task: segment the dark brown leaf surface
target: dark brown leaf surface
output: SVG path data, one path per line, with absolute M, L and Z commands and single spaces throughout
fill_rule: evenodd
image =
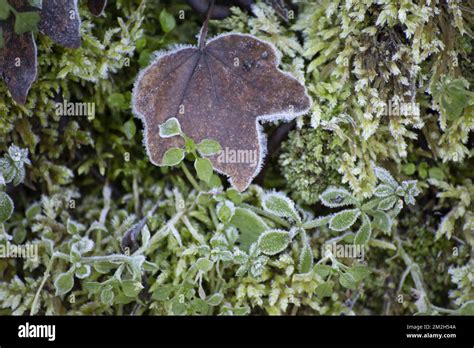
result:
M 260 169 L 266 148 L 265 139 L 258 121 L 289 120 L 308 111 L 311 101 L 303 85 L 294 78 L 278 69 L 279 57 L 272 45 L 249 35 L 237 34 L 226 34 L 218 37 L 199 47 L 188 47 L 161 56 L 139 75 L 134 91 L 134 112 L 144 121 L 145 129 L 146 145 L 151 162 L 159 166 L 164 154 L 169 148 L 183 146 L 182 140 L 178 137 L 163 139 L 159 136 L 159 126 L 172 116 L 177 118 L 186 134 L 198 142 L 204 139 L 213 139 L 218 141 L 224 149 L 223 154 L 210 157 L 216 170 L 229 176 L 233 186 L 242 191 L 247 187 Z
M 37 50 L 32 32 L 19 35 L 15 34 L 13 28 L 15 17 L 11 16 L 5 21 L 0 21 L 0 27 L 3 31 L 4 41 L 4 46 L 0 51 L 0 77 L 2 77 L 16 102 L 24 105 L 29 90 L 37 75 Z M 48 36 L 55 42 L 67 48 L 77 48 L 81 45 L 80 30 L 81 23 L 78 10 L 78 0 L 43 0 L 40 13 L 41 19 L 38 26 L 39 31 Z M 38 9 L 30 6 L 27 0 L 9 0 L 10 4 L 19 12 L 34 11 Z M 89 0 L 88 6 L 94 15 L 100 15 L 106 4 L 106 0 Z
M 88 8 L 89 10 L 93 15 L 98 16 L 102 14 L 106 6 L 107 2 L 107 0 L 88 0 Z
M 81 23 L 78 11 L 78 5 L 77 0 L 43 0 L 41 15 L 41 20 L 39 24 L 39 31 L 44 34 L 49 36 L 56 43 L 69 48 L 77 48 L 81 45 L 80 32 L 80 27 Z
M 10 16 L 7 20 L 0 22 L 0 26 L 3 30 L 4 46 L 0 51 L 0 74 L 11 93 L 12 97 L 17 103 L 24 104 L 26 100 L 28 92 L 36 78 L 37 72 L 36 64 L 37 62 L 37 49 L 32 32 L 18 35 L 14 31 L 14 16 Z M 31 7 L 27 6 L 26 1 L 20 0 L 10 1 L 17 11 L 24 11 L 31 10 Z

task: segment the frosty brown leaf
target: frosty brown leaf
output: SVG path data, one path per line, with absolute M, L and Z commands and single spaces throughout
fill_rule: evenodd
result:
M 36 78 L 37 72 L 36 66 L 37 58 L 37 49 L 32 32 L 18 35 L 13 31 L 13 18 L 9 18 L 8 20 L 0 23 L 0 27 L 3 29 L 4 47 L 0 51 L 0 74 L 11 93 L 12 97 L 17 103 L 24 104 L 26 100 L 28 92 Z
M 230 177 L 231 184 L 241 191 L 247 188 L 260 169 L 266 150 L 266 140 L 259 122 L 263 121 L 290 120 L 308 111 L 311 101 L 303 85 L 290 75 L 278 69 L 280 58 L 276 50 L 271 44 L 249 35 L 232 33 L 221 35 L 204 44 L 201 36 L 199 47 L 189 46 L 161 55 L 147 68 L 141 73 L 135 85 L 133 98 L 134 112 L 145 124 L 145 143 L 151 162 L 160 166 L 164 154 L 169 148 L 183 146 L 182 140 L 177 137 L 164 139 L 159 136 L 159 125 L 174 116 L 179 120 L 184 133 L 198 142 L 204 139 L 212 139 L 218 141 L 224 150 L 210 158 L 217 171 Z
M 43 0 L 41 15 L 41 20 L 39 24 L 39 28 L 40 32 L 50 37 L 56 43 L 69 48 L 77 48 L 81 45 L 80 32 L 80 27 L 81 23 L 78 11 L 78 5 L 77 0 Z

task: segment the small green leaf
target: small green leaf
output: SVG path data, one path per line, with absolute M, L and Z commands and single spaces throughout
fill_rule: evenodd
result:
M 313 253 L 311 247 L 308 242 L 305 242 L 301 250 L 299 258 L 298 269 L 299 273 L 303 273 L 304 274 L 310 272 L 313 266 Z
M 380 184 L 382 185 L 377 186 L 375 190 L 374 191 L 374 195 L 378 197 L 386 197 L 391 195 L 395 193 L 394 189 L 390 186 L 385 184 Z
M 218 306 L 222 301 L 224 297 L 221 293 L 216 293 L 209 297 L 208 296 L 207 303 L 211 306 Z
M 374 226 L 378 227 L 381 230 L 386 233 L 390 233 L 392 224 L 392 220 L 390 216 L 386 213 L 382 211 L 376 211 L 373 213 L 374 221 Z
M 0 28 L 0 49 L 3 49 L 5 44 L 4 41 L 3 30 L 4 29 Z
M 469 316 L 474 316 L 474 301 L 469 301 L 465 303 L 456 311 L 456 314 L 460 315 Z
M 213 173 L 213 169 L 212 164 L 209 159 L 205 158 L 197 158 L 194 163 L 194 165 L 198 178 L 203 181 L 207 183 L 209 182 L 211 178 Z
M 226 194 L 227 198 L 231 200 L 232 202 L 236 204 L 240 204 L 243 200 L 242 194 L 240 192 L 233 188 L 229 188 L 226 192 Z
M 23 34 L 27 32 L 36 31 L 39 22 L 41 18 L 38 12 L 32 12 L 17 12 L 15 16 L 16 16 L 14 29 L 15 33 L 19 35 Z
M 75 269 L 75 276 L 80 279 L 84 279 L 88 277 L 91 273 L 91 267 L 88 265 L 81 265 Z
M 179 121 L 174 117 L 172 117 L 165 122 L 159 126 L 159 134 L 161 138 L 168 138 L 179 135 L 182 133 L 181 127 Z
M 122 129 L 128 140 L 132 140 L 136 133 L 136 127 L 135 123 L 133 119 L 131 119 L 124 124 Z
M 0 0 L 0 20 L 5 20 L 9 17 L 10 13 L 10 5 L 9 5 L 7 0 Z
M 377 178 L 382 182 L 395 189 L 399 186 L 395 179 L 393 177 L 386 169 L 379 167 L 375 166 L 374 168 L 374 172 Z
M 237 228 L 240 232 L 239 240 L 241 244 L 241 248 L 244 250 L 248 250 L 253 243 L 257 241 L 260 235 L 269 229 L 266 223 L 256 214 L 250 210 L 242 208 L 236 208 L 234 215 L 231 220 L 231 224 Z
M 74 284 L 73 275 L 71 271 L 66 272 L 61 274 L 55 279 L 54 284 L 56 291 L 56 296 L 60 296 L 65 294 L 67 293 L 73 288 Z
M 291 218 L 297 222 L 301 222 L 301 218 L 295 208 L 294 202 L 287 197 L 283 194 L 278 192 L 271 192 L 264 195 L 262 199 L 262 203 L 263 209 L 279 217 Z
M 25 214 L 27 220 L 32 220 L 41 213 L 41 204 L 37 203 L 33 203 L 35 204 L 30 205 L 26 211 Z
M 232 218 L 235 212 L 235 208 L 234 204 L 230 201 L 225 200 L 227 201 L 221 202 L 218 204 L 216 209 L 219 220 L 224 223 L 229 223 Z
M 104 304 L 108 305 L 112 305 L 114 300 L 115 295 L 111 288 L 112 287 L 106 287 L 101 291 L 100 296 L 100 301 Z
M 360 209 L 352 209 L 350 210 L 345 210 L 340 212 L 333 215 L 329 223 L 329 228 L 335 231 L 344 231 L 350 228 L 356 221 L 360 214 Z
M 311 229 L 325 225 L 329 222 L 332 217 L 332 215 L 330 215 L 328 216 L 320 217 L 314 220 L 308 221 L 304 223 L 303 222 L 302 228 L 305 229 Z
M 173 16 L 164 9 L 163 9 L 160 14 L 159 19 L 162 30 L 166 33 L 167 33 L 174 29 L 176 25 L 176 22 Z
M 350 273 L 353 277 L 356 282 L 358 282 L 362 280 L 367 277 L 370 273 L 369 268 L 365 266 L 361 265 L 359 265 L 352 267 L 349 271 Z
M 435 167 L 429 169 L 429 177 L 433 179 L 442 180 L 446 179 L 445 178 L 445 175 L 441 168 Z
M 321 298 L 328 297 L 329 297 L 332 295 L 333 291 L 333 283 L 331 282 L 326 282 L 326 283 L 319 284 L 315 290 L 316 295 Z
M 98 261 L 93 264 L 94 269 L 99 273 L 103 274 L 107 274 L 108 273 L 113 269 L 117 267 L 117 266 L 107 261 Z
M 320 195 L 320 199 L 322 204 L 328 207 L 332 208 L 350 205 L 357 203 L 356 199 L 345 189 L 333 187 L 329 187 Z
M 372 230 L 370 220 L 366 214 L 362 214 L 362 224 L 359 229 L 356 235 L 354 240 L 354 244 L 359 245 L 366 245 L 368 242 L 370 238 Z
M 397 249 L 395 245 L 389 242 L 382 240 L 376 239 L 372 239 L 369 241 L 369 245 L 375 247 L 383 249 L 393 250 L 396 251 Z
M 29 5 L 30 5 L 39 9 L 42 9 L 43 1 L 44 0 L 28 0 Z
M 144 287 L 143 286 L 140 282 L 135 280 L 129 279 L 130 280 L 125 280 L 121 282 L 121 284 L 122 290 L 125 295 L 129 297 L 137 297 L 138 295 Z
M 214 155 L 218 153 L 222 150 L 222 148 L 218 142 L 214 140 L 207 139 L 203 139 L 197 146 L 198 151 L 199 151 L 202 156 L 210 156 Z
M 394 206 L 398 199 L 396 196 L 390 196 L 381 200 L 378 205 L 378 209 L 381 210 L 389 210 Z
M 287 231 L 279 230 L 270 230 L 270 231 L 263 233 L 259 238 L 258 242 L 258 246 L 262 253 L 269 255 L 274 255 L 279 253 L 286 249 L 291 241 L 289 233 Z
M 342 286 L 349 289 L 356 289 L 356 281 L 351 273 L 342 273 L 339 278 L 339 281 Z
M 184 158 L 185 154 L 185 150 L 178 148 L 169 148 L 165 153 L 163 157 L 162 165 L 167 166 L 175 166 L 181 163 L 181 162 Z
M 11 216 L 14 210 L 14 204 L 12 200 L 9 195 L 4 192 L 0 192 L 0 224 L 3 223 L 8 220 Z
M 314 272 L 323 278 L 326 278 L 330 273 L 332 269 L 331 266 L 322 264 L 316 264 L 313 269 Z
M 111 108 L 124 109 L 126 104 L 125 96 L 123 94 L 115 92 L 117 93 L 115 93 L 110 94 L 107 98 L 107 102 Z
M 213 263 L 213 262 L 206 258 L 201 258 L 197 260 L 195 264 L 196 269 L 205 273 L 206 273 L 212 270 L 214 264 Z
M 410 176 L 414 174 L 416 172 L 416 168 L 415 164 L 411 163 L 407 163 L 402 166 L 402 170 L 405 174 Z

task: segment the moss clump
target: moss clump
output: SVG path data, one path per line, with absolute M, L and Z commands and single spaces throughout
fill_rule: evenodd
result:
M 290 132 L 288 140 L 283 143 L 282 147 L 282 151 L 278 161 L 282 174 L 286 180 L 286 184 L 294 198 L 307 204 L 315 204 L 319 199 L 319 194 L 329 186 L 334 185 L 340 185 L 340 174 L 337 172 L 341 165 L 340 148 L 342 142 L 329 131 L 321 129 L 306 129 Z

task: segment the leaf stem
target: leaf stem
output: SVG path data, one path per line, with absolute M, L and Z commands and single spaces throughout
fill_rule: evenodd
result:
M 192 175 L 184 162 L 181 162 L 180 166 L 184 173 L 186 177 L 190 182 L 194 188 L 195 189 L 199 192 L 201 189 L 198 183 L 194 178 Z
M 46 269 L 41 283 L 38 289 L 35 294 L 30 311 L 31 316 L 35 315 L 37 306 L 38 306 L 39 298 L 41 292 L 46 282 L 49 277 L 50 273 L 55 257 L 54 253 L 53 253 L 48 264 Z

